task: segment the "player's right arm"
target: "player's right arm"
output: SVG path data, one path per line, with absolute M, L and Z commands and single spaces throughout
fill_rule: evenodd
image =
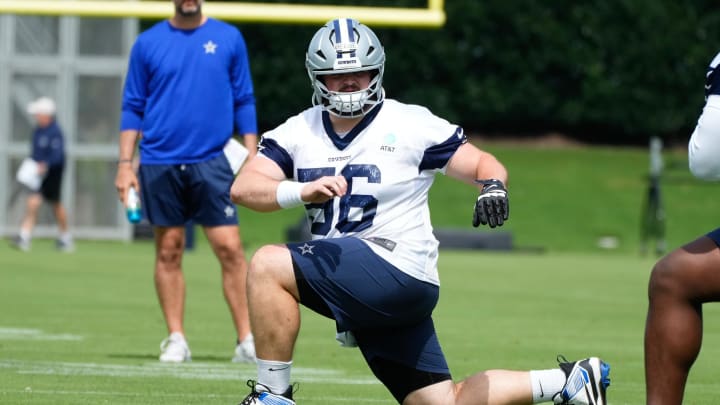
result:
M 285 176 L 283 171 L 278 164 L 269 158 L 261 155 L 250 160 L 240 171 L 231 188 L 231 199 L 235 203 L 260 212 L 270 212 L 307 203 L 323 203 L 335 197 L 344 195 L 347 190 L 347 180 L 342 176 L 325 176 L 308 183 L 301 183 L 289 180 Z

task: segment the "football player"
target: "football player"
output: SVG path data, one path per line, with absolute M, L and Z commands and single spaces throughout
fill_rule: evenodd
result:
M 689 371 L 700 351 L 703 331 L 703 320 L 702 307 L 703 303 L 720 301 L 720 227 L 671 252 L 656 263 L 652 271 L 649 283 L 649 302 L 644 343 L 647 404 L 660 405 L 681 404 Z M 720 53 L 711 62 L 707 72 L 705 89 L 706 103 L 689 142 L 688 151 L 690 172 L 696 177 L 707 180 L 720 180 L 720 68 Z
M 461 127 L 432 114 L 427 108 L 386 98 L 382 85 L 385 65 L 384 48 L 372 30 L 354 19 L 334 19 L 319 29 L 308 44 L 306 66 L 313 89 L 313 106 L 263 135 L 258 154 L 241 171 L 230 191 L 233 202 L 263 212 L 304 205 L 313 238 L 307 242 L 262 246 L 251 260 L 248 278 L 248 300 L 258 359 L 258 381 L 248 381 L 251 391 L 241 404 L 293 404 L 290 374 L 294 346 L 300 326 L 299 303 L 335 321 L 340 343 L 358 347 L 371 370 L 400 404 L 528 403 L 554 400 L 558 403 L 604 404 L 609 367 L 595 356 L 575 363 L 561 361 L 560 368 L 532 372 L 503 370 L 484 371 L 454 383 L 434 328 L 432 314 L 439 297 L 438 246 L 430 220 L 428 193 L 437 173 L 445 174 L 478 188 L 479 195 L 474 204 L 473 225 L 501 226 L 508 219 L 507 170 L 494 156 L 470 144 Z

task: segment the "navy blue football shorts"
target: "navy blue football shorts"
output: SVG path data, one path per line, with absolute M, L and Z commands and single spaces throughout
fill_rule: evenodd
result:
M 450 377 L 448 366 L 440 346 L 431 316 L 439 297 L 439 287 L 416 279 L 402 272 L 376 254 L 361 239 L 349 237 L 286 244 L 291 253 L 302 304 L 316 312 L 335 320 L 338 332 L 352 331 L 366 360 L 375 373 L 401 402 L 405 395 L 413 390 Z M 416 372 L 398 375 L 390 370 L 403 370 L 407 368 Z M 429 380 L 418 381 L 417 374 L 430 375 Z M 411 378 L 416 381 L 400 381 L 404 378 Z
M 720 228 L 718 228 L 708 233 L 707 236 L 710 238 L 720 247 Z
M 64 165 L 57 166 L 49 166 L 42 183 L 39 191 L 43 198 L 45 200 L 52 203 L 56 203 L 60 201 L 61 197 L 61 192 L 62 178 L 64 170 Z
M 215 158 L 202 162 L 190 164 L 155 165 L 140 165 L 139 172 L 142 208 L 151 225 L 167 227 L 174 226 L 183 226 L 189 221 L 205 226 L 237 225 L 238 221 L 236 208 L 230 197 L 230 190 L 234 177 L 225 155 L 221 154 Z

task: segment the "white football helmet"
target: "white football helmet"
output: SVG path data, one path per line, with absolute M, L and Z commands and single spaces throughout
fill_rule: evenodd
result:
M 382 80 L 384 71 L 385 57 L 383 46 L 371 29 L 354 19 L 342 18 L 327 22 L 323 27 L 319 29 L 310 41 L 306 55 L 306 66 L 313 89 L 313 105 L 322 105 L 327 112 L 341 117 L 357 117 L 365 114 L 384 99 L 384 91 L 382 87 Z M 322 80 L 323 75 L 357 72 L 359 71 L 371 71 L 375 72 L 367 89 L 355 92 L 335 92 L 328 90 Z

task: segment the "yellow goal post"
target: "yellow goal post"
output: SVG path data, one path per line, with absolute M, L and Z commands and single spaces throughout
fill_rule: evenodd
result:
M 220 2 L 206 1 L 203 5 L 204 13 L 219 19 L 240 22 L 290 24 L 321 24 L 338 17 L 353 17 L 371 26 L 429 28 L 439 28 L 445 24 L 444 0 L 428 0 L 427 7 L 404 7 L 354 6 L 294 4 L 283 3 L 239 2 Z M 0 14 L 33 15 L 50 15 L 55 16 L 68 15 L 86 17 L 107 17 L 111 18 L 134 17 L 149 19 L 163 19 L 172 15 L 173 5 L 169 0 L 159 1 L 83 0 L 0 0 Z

